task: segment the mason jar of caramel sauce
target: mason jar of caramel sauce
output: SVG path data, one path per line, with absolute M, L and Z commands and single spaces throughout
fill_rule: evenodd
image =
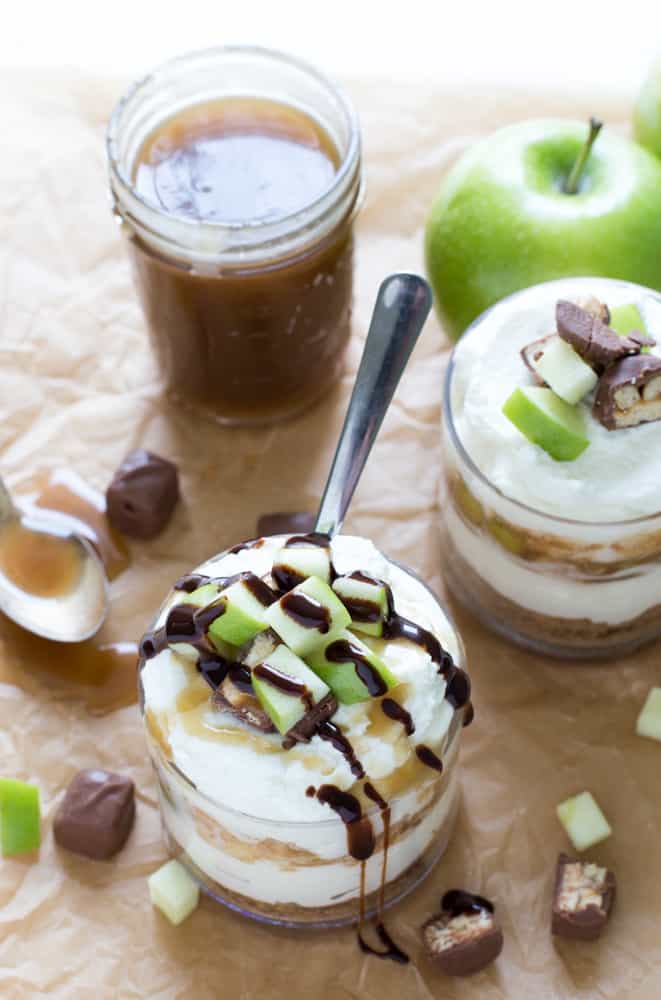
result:
M 355 113 L 339 89 L 310 67 L 282 54 L 256 48 L 230 47 L 196 53 L 171 61 L 134 85 L 113 111 L 107 142 L 114 209 L 126 233 L 132 267 L 154 350 L 169 390 L 177 400 L 204 410 L 224 424 L 264 424 L 287 418 L 316 402 L 340 376 L 350 332 L 353 273 L 353 222 L 359 205 L 361 188 L 360 138 Z

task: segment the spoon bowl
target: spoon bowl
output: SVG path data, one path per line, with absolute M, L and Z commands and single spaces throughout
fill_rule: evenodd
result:
M 106 573 L 102 562 L 93 546 L 85 539 L 63 527 L 56 517 L 49 518 L 47 513 L 36 515 L 22 513 L 14 505 L 4 485 L 0 479 L 0 610 L 17 624 L 36 635 L 59 642 L 79 642 L 89 638 L 97 632 L 105 620 L 108 605 Z

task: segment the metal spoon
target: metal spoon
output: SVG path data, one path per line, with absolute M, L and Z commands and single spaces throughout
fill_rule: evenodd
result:
M 15 531 L 19 548 L 23 532 L 30 532 L 60 539 L 72 546 L 71 558 L 81 560 L 77 579 L 71 588 L 56 596 L 41 596 L 23 589 L 12 582 L 0 559 L 0 610 L 8 617 L 27 630 L 45 638 L 62 642 L 79 642 L 91 637 L 98 631 L 106 617 L 108 604 L 106 575 L 101 559 L 92 545 L 85 539 L 61 526 L 54 518 L 49 518 L 47 511 L 37 514 L 21 512 L 15 505 L 4 483 L 0 477 L 0 552 L 4 549 L 1 541 Z
M 332 536 L 339 532 L 366 461 L 399 381 L 431 308 L 431 290 L 424 278 L 411 274 L 395 274 L 385 279 L 379 289 L 359 370 L 316 520 L 316 530 Z

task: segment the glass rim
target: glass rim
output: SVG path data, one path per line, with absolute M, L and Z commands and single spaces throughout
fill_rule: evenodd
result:
M 105 146 L 111 177 L 115 181 L 136 200 L 146 214 L 154 219 L 164 219 L 181 226 L 181 231 L 195 232 L 201 229 L 207 233 L 231 235 L 241 232 L 265 234 L 274 226 L 285 227 L 292 222 L 292 229 L 298 217 L 311 215 L 315 220 L 323 215 L 325 205 L 336 191 L 339 196 L 347 185 L 351 188 L 353 176 L 359 169 L 361 154 L 361 138 L 358 116 L 353 104 L 340 84 L 305 60 L 279 49 L 256 45 L 229 44 L 192 50 L 162 62 L 132 82 L 115 104 L 106 129 Z M 124 112 L 156 75 L 172 69 L 184 68 L 192 60 L 230 57 L 239 55 L 252 56 L 290 66 L 314 80 L 336 99 L 348 126 L 349 138 L 347 148 L 333 177 L 315 198 L 294 210 L 271 220 L 253 220 L 246 222 L 233 222 L 191 218 L 172 214 L 148 201 L 136 188 L 133 179 L 124 168 L 118 149 L 118 141 Z M 363 186 L 359 185 L 354 201 L 360 201 Z
M 605 520 L 591 520 L 579 518 L 572 518 L 547 512 L 520 501 L 502 490 L 485 475 L 472 458 L 461 440 L 454 421 L 451 399 L 452 380 L 456 364 L 456 353 L 461 342 L 471 334 L 475 336 L 476 329 L 493 311 L 532 290 L 554 285 L 560 286 L 580 281 L 593 282 L 607 280 L 619 285 L 636 289 L 642 289 L 661 303 L 661 294 L 653 289 L 622 279 L 615 279 L 592 276 L 578 275 L 535 284 L 508 294 L 480 313 L 468 326 L 452 349 L 445 373 L 442 404 L 443 422 L 448 431 L 454 447 L 473 475 L 499 497 L 518 508 L 539 518 L 558 524 L 594 528 L 624 527 L 651 522 L 661 517 L 661 509 L 649 514 L 639 515 L 633 518 Z
M 168 773 L 184 784 L 193 793 L 213 807 L 258 824 L 267 824 L 272 827 L 294 827 L 303 829 L 326 828 L 338 825 L 347 826 L 338 816 L 333 815 L 321 820 L 283 820 L 254 815 L 218 800 L 200 790 L 176 764 L 165 757 L 156 741 L 145 725 L 148 743 L 158 749 L 158 764 L 166 767 Z M 450 765 L 437 775 L 431 774 L 424 787 L 438 786 L 448 775 L 456 762 L 456 754 L 463 726 L 463 710 L 454 708 L 446 733 L 444 756 L 450 757 Z M 465 647 L 460 633 L 450 612 L 424 580 L 407 566 L 386 556 L 378 549 L 376 550 L 389 562 L 408 574 L 428 591 L 445 616 L 455 636 L 459 653 L 457 665 L 467 672 Z M 138 705 L 141 717 L 145 719 L 144 692 L 142 682 L 141 656 L 138 660 L 138 686 L 139 694 Z M 362 818 L 373 818 L 383 813 L 377 803 L 362 810 Z M 172 587 L 156 613 L 150 627 L 154 627 L 173 592 Z M 411 788 L 387 801 L 390 808 L 402 800 L 417 786 L 412 784 Z M 230 554 L 232 545 L 199 565 L 201 566 Z M 259 538 L 286 538 L 292 535 L 285 533 L 281 535 L 257 536 L 236 544 L 248 543 Z M 194 568 L 191 572 L 196 573 L 198 568 Z M 369 774 L 364 778 L 369 781 Z

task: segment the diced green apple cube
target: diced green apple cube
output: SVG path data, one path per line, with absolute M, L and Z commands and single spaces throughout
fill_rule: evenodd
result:
M 299 656 L 304 657 L 326 643 L 330 635 L 347 627 L 351 620 L 349 613 L 328 584 L 316 577 L 310 577 L 265 610 L 265 621 L 280 637 L 287 646 Z
M 40 846 L 41 838 L 39 790 L 36 786 L 12 778 L 0 778 L 0 851 L 5 856 L 16 855 L 32 851 Z
M 645 703 L 639 715 L 636 726 L 636 731 L 639 736 L 661 741 L 661 688 L 655 687 L 650 690 Z
M 217 599 L 209 606 L 224 607 L 224 611 L 210 624 L 208 632 L 210 638 L 214 643 L 218 640 L 237 646 L 241 646 L 268 626 L 265 617 L 267 609 L 258 598 L 254 596 L 245 580 L 238 580 L 223 591 Z
M 172 859 L 161 867 L 148 878 L 149 891 L 152 904 L 162 912 L 173 925 L 179 925 L 197 908 L 199 900 L 199 886 L 180 863 L 176 860 Z
M 531 359 L 530 364 L 553 392 L 570 405 L 574 405 L 595 388 L 599 378 L 596 373 L 565 340 L 558 336 L 550 337 L 538 356 Z
M 635 304 L 626 304 L 625 305 L 617 306 L 610 308 L 610 318 L 609 327 L 621 336 L 626 336 L 635 331 L 645 333 L 647 332 L 647 328 L 639 309 Z
M 387 691 L 399 684 L 399 680 L 388 668 L 381 658 L 364 643 L 349 631 L 344 631 L 332 637 L 321 649 L 309 655 L 307 659 L 308 664 L 331 689 L 340 703 L 351 704 L 368 700 L 372 696 L 367 686 L 358 674 L 357 665 L 365 661 L 368 669 L 372 668 L 381 679 Z M 327 652 L 334 646 L 339 651 L 346 650 L 347 656 L 343 659 L 328 659 Z
M 276 575 L 278 569 L 282 569 L 284 573 L 305 579 L 312 576 L 317 577 L 328 583 L 330 579 L 330 555 L 329 550 L 320 546 L 293 546 L 280 549 L 274 557 L 273 571 Z
M 301 693 L 286 691 L 269 680 L 268 674 L 270 670 L 305 686 L 306 692 L 314 705 L 331 692 L 328 685 L 309 668 L 304 661 L 285 646 L 281 644 L 259 665 L 252 671 L 252 682 L 255 693 L 263 708 L 279 732 L 284 735 L 303 718 L 310 708 Z M 260 676 L 260 666 L 264 667 L 266 676 Z
M 371 582 L 350 576 L 337 577 L 333 584 L 333 589 L 343 602 L 352 616 L 351 621 L 351 628 L 371 636 L 380 637 L 383 632 L 383 627 L 388 611 L 388 594 L 386 585 L 376 581 Z M 376 621 L 361 620 L 360 615 L 361 611 L 372 612 L 379 617 Z
M 186 595 L 183 603 L 194 605 L 197 607 L 203 607 L 213 602 L 217 597 L 220 591 L 218 585 L 212 583 L 208 583 L 198 588 L 191 593 Z
M 585 434 L 585 427 L 582 415 L 579 409 L 568 404 L 549 389 L 538 387 L 527 387 L 515 389 L 503 406 L 503 413 L 526 438 L 546 451 L 556 461 L 568 461 L 576 459 L 589 445 L 589 441 Z
M 611 836 L 612 830 L 603 813 L 590 792 L 585 791 L 557 805 L 557 815 L 575 849 L 582 851 L 599 843 Z

